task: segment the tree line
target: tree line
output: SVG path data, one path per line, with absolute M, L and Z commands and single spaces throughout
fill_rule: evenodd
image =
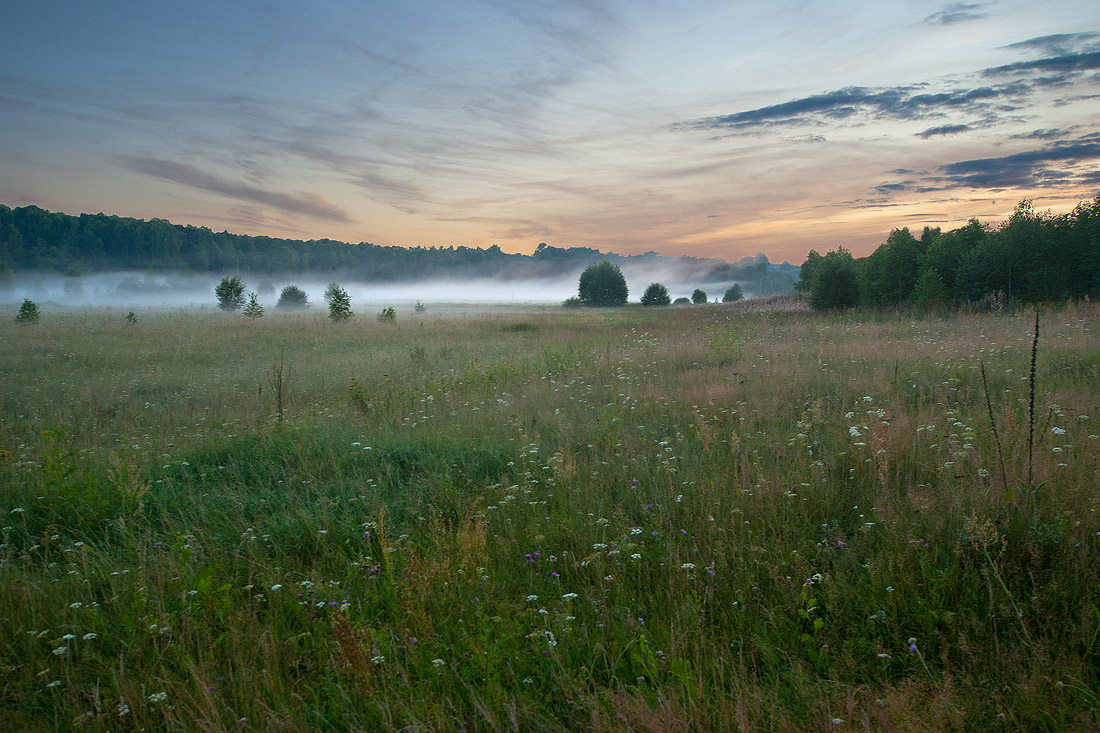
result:
M 620 265 L 636 264 L 651 269 L 659 264 L 706 282 L 744 281 L 754 293 L 791 291 L 798 266 L 770 264 L 762 254 L 733 264 L 719 258 L 667 257 L 654 252 L 624 256 L 587 247 L 558 247 L 541 243 L 532 255 L 506 253 L 497 244 L 483 249 L 463 246 L 433 247 L 399 247 L 321 239 L 308 241 L 216 232 L 208 228 L 174 224 L 162 219 L 145 220 L 102 214 L 65 215 L 32 206 L 12 208 L 0 204 L 0 279 L 10 272 L 42 271 L 69 274 L 120 271 L 217 273 L 245 272 L 263 276 L 296 275 L 342 276 L 358 282 L 388 282 L 436 277 L 463 278 L 508 278 L 551 277 L 574 273 L 604 258 Z
M 1100 297 L 1100 195 L 1064 214 L 1038 213 L 1028 199 L 1019 203 L 1010 218 L 995 228 L 972 219 L 964 226 L 944 233 L 938 228 L 925 227 L 918 239 L 906 228 L 892 230 L 886 241 L 867 257 L 857 258 L 842 246 L 823 255 L 811 250 L 801 268 L 801 278 L 796 287 L 817 311 L 852 307 L 885 308 L 919 307 L 923 309 L 952 308 L 966 305 L 1059 302 Z

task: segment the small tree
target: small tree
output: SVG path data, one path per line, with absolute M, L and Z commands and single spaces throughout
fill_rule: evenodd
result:
M 129 311 L 126 316 L 125 320 L 128 325 L 136 325 L 138 322 L 138 318 L 134 311 Z
M 16 317 L 17 323 L 33 323 L 38 321 L 40 316 L 39 310 L 36 304 L 32 301 L 25 298 Z
M 415 304 L 414 310 L 417 314 L 426 312 L 426 307 L 424 303 L 418 300 Z
M 287 285 L 281 292 L 276 307 L 282 309 L 305 309 L 309 307 L 308 295 L 305 291 L 294 285 Z
M 696 288 L 693 292 L 691 299 L 692 303 L 697 305 L 700 304 L 704 304 L 708 302 L 708 297 L 706 292 L 701 289 Z
M 335 283 L 331 283 L 326 293 L 329 305 L 329 318 L 334 322 L 338 322 L 346 320 L 352 317 L 351 303 L 349 294 L 341 287 Z
M 625 305 L 628 297 L 628 288 L 624 277 L 619 267 L 605 260 L 597 264 L 591 265 L 582 272 L 579 282 L 579 297 L 586 306 L 613 307 Z
M 743 291 L 740 284 L 736 283 L 727 289 L 723 297 L 723 303 L 731 302 L 735 302 L 743 299 L 744 297 Z
M 689 298 L 682 296 L 677 298 L 673 301 L 673 305 L 689 305 L 691 302 Z
M 216 286 L 214 291 L 219 303 L 219 308 L 228 312 L 239 310 L 244 303 L 244 284 L 238 276 L 226 277 Z
M 663 284 L 657 283 L 652 283 L 646 289 L 641 299 L 641 305 L 650 307 L 670 305 L 671 299 L 667 289 Z
M 254 320 L 263 317 L 265 310 L 258 300 L 256 292 L 251 292 L 248 297 L 248 301 L 243 310 L 243 314 L 250 319 Z
M 396 322 L 396 310 L 391 306 L 385 308 L 379 313 L 377 317 L 380 322 L 392 324 Z

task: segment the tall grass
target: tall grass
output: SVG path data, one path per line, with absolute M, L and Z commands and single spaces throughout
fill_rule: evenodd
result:
M 900 320 L 711 307 L 597 312 L 531 308 L 330 324 L 321 314 L 277 315 L 254 322 L 220 314 L 146 313 L 133 325 L 114 311 L 46 315 L 29 329 L 0 318 L 0 532 L 0 637 L 6 665 L 0 723 L 4 729 L 351 730 L 1087 729 L 1099 727 L 1100 573 L 1095 562 L 1100 444 L 1100 338 L 1095 305 L 1045 312 L 1033 372 L 1031 312 Z

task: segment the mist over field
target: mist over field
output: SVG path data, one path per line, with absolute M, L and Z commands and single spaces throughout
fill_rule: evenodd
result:
M 342 279 L 338 276 L 323 278 L 315 274 L 301 276 L 241 274 L 246 293 L 257 292 L 260 303 L 267 307 L 274 307 L 283 288 L 293 284 L 308 293 L 311 307 L 324 307 L 323 293 L 330 282 L 337 282 L 350 294 L 353 306 L 397 305 L 416 303 L 460 303 L 483 304 L 508 303 L 553 304 L 577 295 L 580 267 L 574 272 L 553 277 L 506 277 L 471 279 L 457 278 L 433 278 L 414 281 L 366 282 Z M 17 304 L 27 297 L 39 304 L 54 303 L 75 307 L 214 307 L 218 304 L 213 290 L 223 276 L 188 272 L 150 273 L 121 271 L 68 277 L 53 272 L 20 273 L 12 287 L 0 291 L 0 304 Z M 628 284 L 631 301 L 638 301 L 646 287 L 654 281 L 665 284 L 673 298 L 690 296 L 695 288 L 704 288 L 712 302 L 736 281 L 707 282 L 703 274 L 684 268 L 635 265 L 621 268 Z M 757 293 L 753 281 L 742 281 L 746 298 Z

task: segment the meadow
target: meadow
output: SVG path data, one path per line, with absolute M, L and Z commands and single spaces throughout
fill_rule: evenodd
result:
M 1100 491 L 1100 307 L 1082 304 L 1040 311 L 1037 342 L 1034 310 L 923 316 L 752 311 L 751 305 L 609 310 L 497 307 L 469 313 L 400 311 L 394 325 L 364 315 L 333 325 L 318 311 L 255 320 L 208 311 L 139 311 L 133 324 L 118 310 L 50 311 L 36 324 L 16 324 L 12 308 L 0 313 L 0 661 L 0 730 L 702 731 L 707 730 L 1093 730 L 1100 726 Z

